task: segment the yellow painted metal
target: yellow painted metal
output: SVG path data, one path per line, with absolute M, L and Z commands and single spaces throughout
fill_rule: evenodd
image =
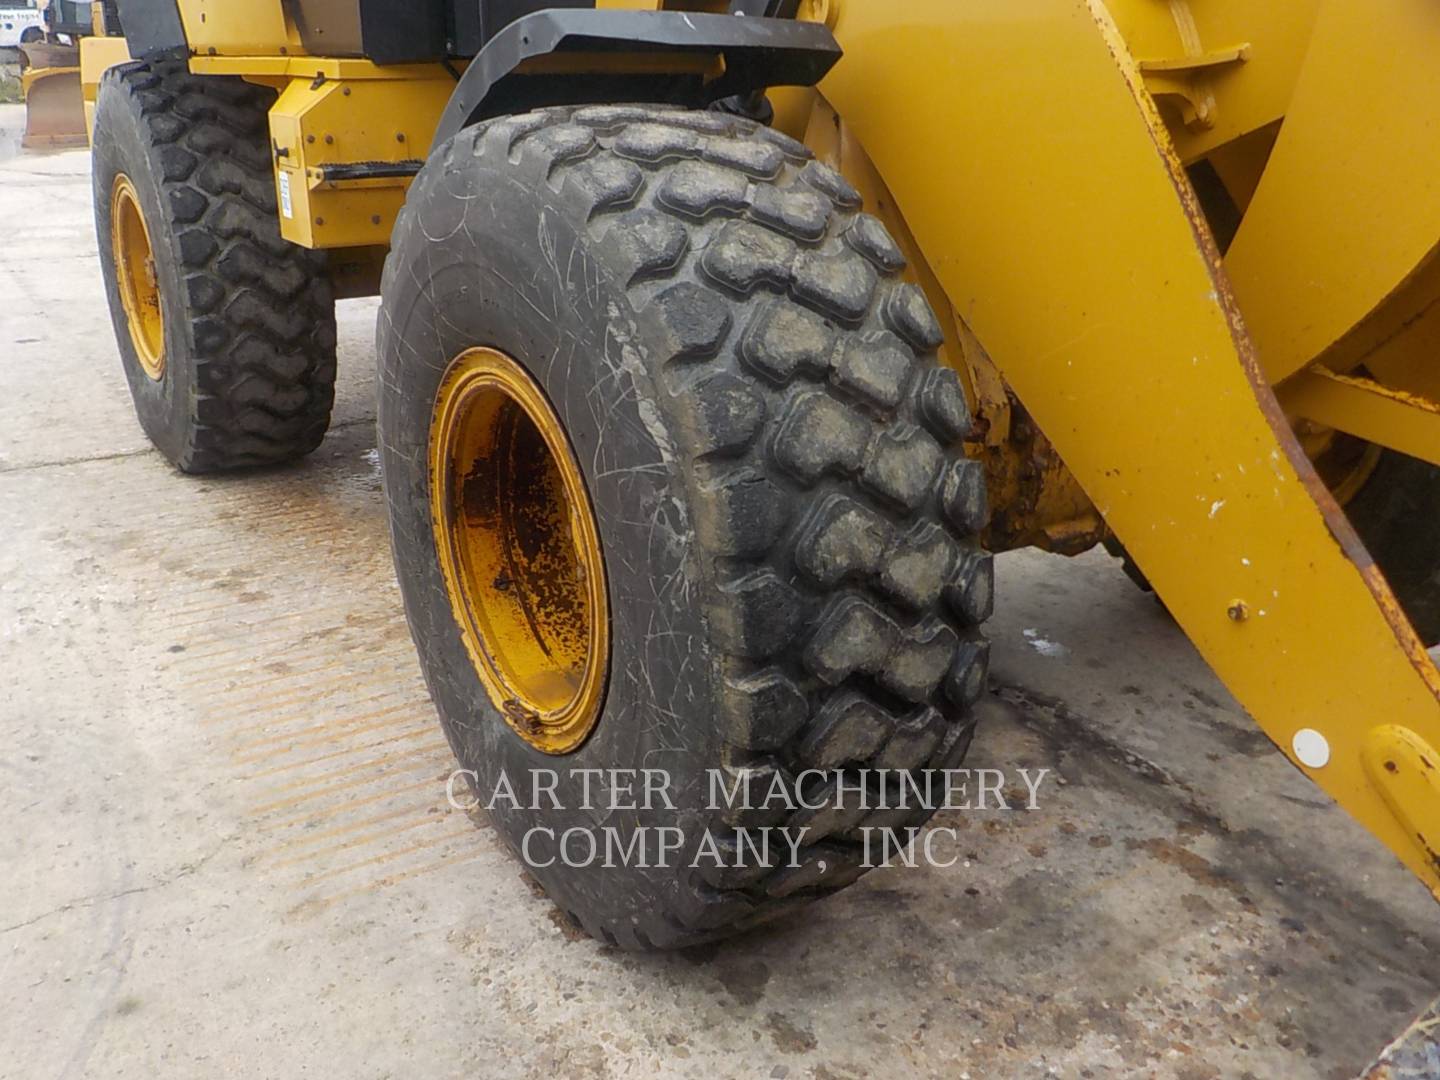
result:
M 305 52 L 297 29 L 287 15 L 286 6 L 277 0 L 260 3 L 238 3 L 233 0 L 177 0 L 180 16 L 192 53 L 198 56 L 301 55 Z
M 151 380 L 160 381 L 165 374 L 165 352 L 163 306 L 148 229 L 141 210 L 138 195 L 129 177 L 122 172 L 116 176 L 112 190 L 110 210 L 112 247 L 119 293 L 133 347 L 142 370 Z
M 1361 752 L 1372 727 L 1400 721 L 1432 744 L 1440 742 L 1440 681 L 1387 587 L 1305 456 L 1268 388 L 1173 145 L 1119 29 L 1100 0 L 843 0 L 834 29 L 847 55 L 820 87 L 873 159 L 948 297 L 1202 652 L 1265 731 L 1287 752 L 1298 727 L 1320 729 L 1333 749 L 1327 766 L 1305 770 L 1433 888 L 1440 889 L 1440 872 L 1365 773 Z M 1050 80 L 1016 57 L 1041 57 Z
M 361 58 L 352 58 L 270 55 L 233 55 L 229 56 L 195 56 L 190 59 L 189 68 L 193 74 L 233 75 L 269 82 L 293 79 L 356 80 L 424 81 L 443 77 L 449 79 L 453 88 L 454 77 L 438 64 L 381 65 Z
M 1440 308 L 1431 307 L 1420 317 L 1413 320 L 1403 336 L 1398 336 L 1367 356 L 1364 361 L 1365 369 L 1384 385 L 1440 402 L 1440 341 Z
M 452 610 L 477 672 L 493 704 L 521 737 L 545 753 L 564 754 L 581 745 L 600 718 L 609 663 L 609 616 L 604 562 L 593 512 L 580 470 L 562 425 L 539 386 L 513 359 L 487 347 L 462 352 L 449 366 L 436 396 L 428 453 L 435 542 Z
M 1139 69 L 1146 77 L 1146 89 L 1160 103 L 1170 102 L 1179 110 L 1181 123 L 1190 130 L 1203 131 L 1213 128 L 1217 120 L 1218 105 L 1211 84 L 1212 77 L 1225 67 L 1241 64 L 1249 58 L 1251 47 L 1248 43 L 1215 51 L 1205 51 L 1199 48 L 1198 41 L 1193 43 L 1192 50 L 1179 55 L 1139 61 Z
M 1440 401 L 1440 311 L 1440 257 L 1433 255 L 1391 295 L 1383 306 L 1321 357 L 1321 364 L 1334 371 L 1346 372 L 1361 366 L 1384 385 Z
M 1364 439 L 1440 466 L 1440 404 L 1419 395 L 1385 386 L 1373 379 L 1336 373 L 1322 367 L 1311 367 L 1295 375 L 1280 389 L 1280 400 L 1288 413 Z
M 82 38 L 80 42 L 80 75 L 87 136 L 93 135 L 94 110 L 99 84 L 106 70 L 131 59 L 128 44 L 123 37 L 92 36 Z
M 189 66 L 194 74 L 238 76 L 277 88 L 281 93 L 269 116 L 276 157 L 276 183 L 282 236 L 302 246 L 325 249 L 388 246 L 391 230 L 410 183 L 409 176 L 332 180 L 325 179 L 325 166 L 365 163 L 417 164 L 422 161 L 454 86 L 454 75 L 438 64 L 381 66 L 365 59 L 275 55 L 192 56 Z
M 1287 0 L 1283 3 L 1256 4 L 1251 0 L 1109 0 L 1107 11 L 1133 57 L 1137 57 L 1146 88 L 1158 98 L 1162 116 L 1167 120 L 1177 154 L 1188 163 L 1278 120 L 1286 111 L 1298 72 L 1304 61 L 1319 0 Z
M 1267 377 L 1275 384 L 1314 360 L 1379 307 L 1434 250 L 1440 235 L 1440 64 L 1440 9 L 1430 0 L 1324 0 L 1306 60 L 1269 162 L 1226 260 L 1226 267 Z
M 1417 844 L 1427 855 L 1432 866 L 1440 866 L 1440 752 L 1416 732 L 1400 724 L 1385 724 L 1373 728 L 1368 735 L 1364 749 L 1365 767 L 1373 785 L 1379 790 L 1397 818 L 1409 828 Z
M 374 77 L 374 66 L 336 62 L 336 77 L 289 77 L 269 117 L 276 158 L 278 199 L 282 236 L 310 249 L 386 245 L 410 182 L 410 176 L 326 180 L 326 166 L 360 163 L 421 163 L 434 130 L 454 88 L 454 79 L 437 64 L 397 70 L 394 77 Z M 338 74 L 343 71 L 360 71 L 359 78 Z

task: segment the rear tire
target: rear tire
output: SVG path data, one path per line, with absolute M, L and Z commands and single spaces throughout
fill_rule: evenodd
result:
M 334 303 L 324 256 L 284 241 L 279 231 L 266 115 L 275 93 L 237 78 L 190 75 L 182 65 L 137 63 L 112 68 L 102 79 L 96 106 L 93 155 L 94 199 L 100 260 L 121 357 L 140 423 L 155 446 L 179 469 L 193 473 L 286 462 L 316 449 L 330 421 L 335 373 Z M 158 311 L 155 328 L 146 327 L 146 309 Z M 138 236 L 149 249 L 148 256 L 133 246 Z M 123 224 L 132 211 L 144 224 Z
M 557 770 L 560 807 L 495 804 L 490 820 L 518 852 L 533 828 L 680 827 L 687 847 L 666 867 L 537 865 L 535 843 L 527 866 L 557 904 L 592 935 L 628 948 L 677 947 L 725 935 L 845 886 L 866 870 L 858 829 L 919 826 L 930 807 L 769 811 L 714 808 L 708 787 L 711 770 L 763 798 L 770 781 L 817 769 L 806 797 L 817 803 L 837 776 L 860 768 L 918 772 L 957 765 L 970 743 L 989 650 L 977 626 L 991 611 L 993 564 L 976 540 L 986 512 L 981 468 L 957 449 L 971 415 L 956 375 L 933 361 L 942 333 L 920 290 L 902 281 L 903 255 L 849 184 L 792 140 L 733 116 L 650 108 L 552 109 L 472 127 L 436 151 L 413 185 L 386 266 L 379 334 L 379 430 L 395 557 L 411 630 L 450 745 L 487 799 L 501 774 L 522 794 L 540 769 Z M 467 652 L 437 547 L 430 479 L 432 421 L 463 356 L 480 346 L 514 359 L 543 391 L 583 475 L 603 551 L 609 615 L 608 683 L 597 726 L 572 753 L 542 753 L 493 702 Z M 738 827 L 809 827 L 798 860 L 726 869 L 691 864 L 703 835 L 732 853 Z M 663 768 L 674 804 L 609 813 L 603 786 L 585 804 L 579 769 Z

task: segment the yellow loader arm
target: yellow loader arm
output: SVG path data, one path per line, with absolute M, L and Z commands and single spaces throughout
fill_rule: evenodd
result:
M 1200 651 L 1278 747 L 1440 894 L 1440 686 L 1435 669 L 1385 581 L 1296 437 L 1271 380 L 1285 374 L 1347 387 L 1304 369 L 1326 349 L 1368 334 L 1396 349 L 1385 321 L 1412 329 L 1434 296 L 1422 287 L 1440 229 L 1437 171 L 1440 71 L 1411 57 L 1440 55 L 1440 12 L 1418 0 L 1322 3 L 1310 31 L 1287 5 L 1287 27 L 1252 27 L 1271 54 L 1239 36 L 1204 42 L 1189 9 L 1207 8 L 1212 22 L 1266 22 L 1250 5 L 1079 0 L 839 0 L 811 13 L 830 19 L 846 57 L 819 87 L 846 129 L 834 152 L 849 173 L 879 173 L 938 284 Z M 1285 124 L 1224 263 L 1183 168 L 1186 160 L 1279 121 Z M 1322 389 L 1327 423 L 1384 444 L 1422 448 L 1436 462 L 1440 439 L 1434 406 L 1379 389 L 1404 422 L 1387 423 Z M 1157 12 L 1168 21 L 1173 55 L 1136 56 Z M 1177 105 L 1169 125 L 1157 101 Z

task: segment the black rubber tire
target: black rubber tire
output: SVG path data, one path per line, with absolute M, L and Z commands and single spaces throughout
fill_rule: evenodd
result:
M 99 255 L 120 353 L 140 423 L 155 446 L 181 471 L 196 473 L 285 462 L 316 449 L 329 425 L 335 374 L 334 302 L 324 255 L 286 242 L 279 231 L 267 114 L 275 93 L 237 78 L 189 75 L 183 65 L 131 63 L 106 71 L 98 91 L 93 144 L 94 199 Z M 149 234 L 164 314 L 165 370 L 161 380 L 150 379 L 138 361 L 119 294 L 111 236 L 111 192 L 118 171 L 133 182 Z
M 973 704 L 985 688 L 988 645 L 976 628 L 992 609 L 993 563 L 975 539 L 987 515 L 981 467 L 958 452 L 970 415 L 957 375 L 932 361 L 942 333 L 919 288 L 899 280 L 904 257 L 849 184 L 795 142 L 741 118 L 660 108 L 588 106 L 488 121 L 437 149 L 413 185 L 386 266 L 378 343 L 380 443 L 397 570 L 413 635 L 450 744 L 485 798 L 501 770 L 523 792 L 532 769 L 560 770 L 559 809 L 492 808 L 495 827 L 517 850 L 529 827 L 681 826 L 689 853 L 706 831 L 728 846 L 737 827 L 810 826 L 799 862 L 724 872 L 681 855 L 669 867 L 530 867 L 553 900 L 592 935 L 627 948 L 677 947 L 725 935 L 850 883 L 864 871 L 858 828 L 920 825 L 930 809 L 794 811 L 711 810 L 708 769 L 752 781 L 759 800 L 771 776 L 862 766 L 915 770 L 955 766 L 973 736 Z M 604 712 L 591 738 L 570 756 L 547 757 L 515 735 L 488 700 L 466 654 L 444 588 L 433 541 L 426 461 L 435 392 L 451 359 L 478 343 L 500 349 L 524 364 L 550 397 L 585 474 L 606 558 L 613 646 Z M 675 807 L 607 814 L 602 790 L 585 809 L 574 770 L 644 766 L 668 771 Z
M 19 39 L 19 43 L 23 45 L 36 43 L 44 40 L 45 34 L 41 27 L 32 26 L 24 29 L 21 33 Z
M 1365 485 L 1346 505 L 1344 509 L 1427 648 L 1440 641 L 1440 519 L 1440 469 L 1426 462 L 1391 451 L 1384 451 Z

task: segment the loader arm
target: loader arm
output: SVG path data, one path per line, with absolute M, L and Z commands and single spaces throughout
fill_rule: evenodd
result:
M 1207 660 L 1280 749 L 1440 895 L 1440 681 L 1383 578 L 1308 460 L 1268 384 L 1204 218 L 1141 68 L 1100 0 L 911 0 L 903 6 L 850 0 L 833 12 L 835 34 L 847 56 L 819 88 L 876 165 L 943 290 Z M 946 169 L 933 168 L 934 146 L 950 147 Z M 1434 18 L 1412 31 L 1440 36 Z

